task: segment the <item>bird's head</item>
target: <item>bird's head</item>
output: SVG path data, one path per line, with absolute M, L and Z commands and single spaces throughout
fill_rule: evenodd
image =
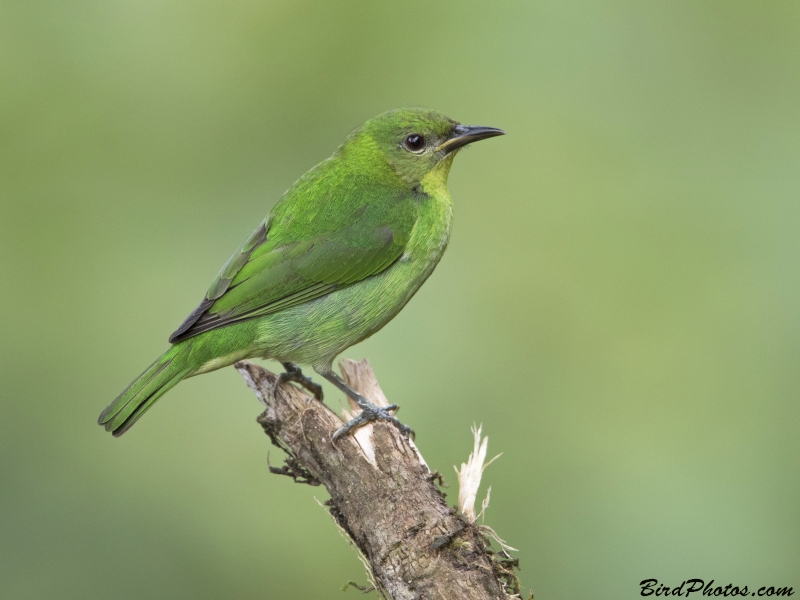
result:
M 446 183 L 447 175 L 455 153 L 466 145 L 479 140 L 506 134 L 502 130 L 489 127 L 462 125 L 442 114 L 428 109 L 413 108 L 393 110 L 382 114 L 368 121 L 351 135 L 342 147 L 344 151 L 351 152 L 363 160 L 380 161 L 389 166 L 401 181 L 410 188 L 416 188 L 423 184 L 425 179 L 434 177 L 442 184 Z

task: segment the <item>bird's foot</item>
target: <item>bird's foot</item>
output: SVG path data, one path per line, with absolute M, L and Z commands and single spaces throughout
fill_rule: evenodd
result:
M 299 384 L 313 395 L 319 401 L 323 401 L 323 393 L 322 386 L 316 383 L 310 378 L 304 375 L 299 367 L 293 363 L 289 362 L 282 362 L 285 372 L 280 374 L 277 379 L 273 391 L 274 394 L 278 386 L 287 382 L 293 382 Z
M 362 410 L 362 412 L 339 428 L 332 436 L 333 443 L 342 436 L 348 434 L 351 430 L 355 429 L 375 420 L 384 420 L 394 425 L 403 434 L 407 437 L 414 437 L 415 433 L 410 427 L 400 422 L 397 418 L 392 415 L 390 411 L 395 411 L 399 409 L 398 405 L 394 404 L 384 407 L 379 407 L 373 404 L 362 397 L 357 403 Z

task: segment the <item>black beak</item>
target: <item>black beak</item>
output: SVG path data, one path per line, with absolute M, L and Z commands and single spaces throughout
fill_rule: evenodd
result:
M 506 132 L 500 129 L 490 127 L 457 125 L 455 128 L 451 137 L 436 148 L 437 151 L 441 151 L 450 152 L 471 143 L 485 139 L 506 134 Z

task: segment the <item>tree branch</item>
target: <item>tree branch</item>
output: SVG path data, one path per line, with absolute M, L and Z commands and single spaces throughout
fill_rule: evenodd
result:
M 289 454 L 285 467 L 271 471 L 291 476 L 297 481 L 325 486 L 331 497 L 326 504 L 335 520 L 351 539 L 371 571 L 373 586 L 393 600 L 478 600 L 518 598 L 518 581 L 513 572 L 515 561 L 503 553 L 494 553 L 480 528 L 447 505 L 419 451 L 391 425 L 381 422 L 361 427 L 356 434 L 343 437 L 333 444 L 330 437 L 343 421 L 329 409 L 291 384 L 283 384 L 273 393 L 276 375 L 248 361 L 241 361 L 235 365 L 266 409 L 257 419 L 273 443 Z M 339 363 L 343 378 L 354 388 L 378 405 L 389 405 L 367 360 L 357 362 L 346 360 Z

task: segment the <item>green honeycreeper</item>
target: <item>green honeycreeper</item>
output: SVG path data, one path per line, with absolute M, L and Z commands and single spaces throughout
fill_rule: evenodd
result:
M 241 359 L 257 357 L 280 360 L 286 370 L 278 380 L 299 382 L 322 400 L 322 388 L 303 375 L 295 363 L 308 365 L 359 404 L 363 412 L 336 432 L 335 437 L 376 418 L 390 421 L 406 433 L 412 432 L 387 412 L 397 407 L 378 408 L 351 388 L 331 369 L 334 358 L 345 349 L 369 337 L 391 320 L 405 305 L 433 271 L 447 246 L 451 225 L 451 198 L 447 188 L 448 173 L 457 150 L 472 142 L 504 134 L 499 128 L 464 126 L 433 110 L 402 109 L 380 114 L 352 132 L 332 156 L 307 172 L 285 192 L 266 218 L 222 268 L 200 304 L 168 339 L 173 345 L 121 393 L 101 414 L 98 422 L 115 436 L 123 434 L 164 394 L 183 379 L 234 364 Z

